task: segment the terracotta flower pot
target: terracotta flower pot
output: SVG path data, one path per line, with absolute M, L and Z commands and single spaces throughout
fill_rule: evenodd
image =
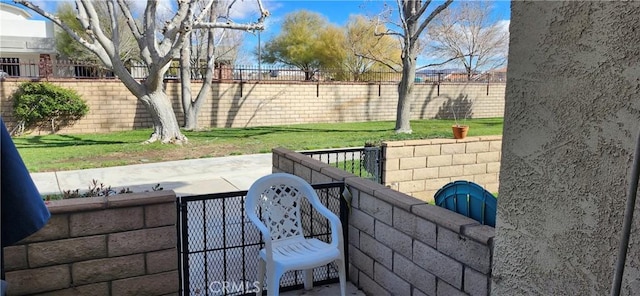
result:
M 464 139 L 467 135 L 469 128 L 469 126 L 465 125 L 454 125 L 452 126 L 453 134 L 455 139 Z

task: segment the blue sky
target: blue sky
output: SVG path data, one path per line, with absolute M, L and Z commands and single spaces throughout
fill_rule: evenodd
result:
M 338 0 L 318 1 L 314 0 L 282 1 L 264 0 L 264 5 L 272 14 L 270 22 L 276 23 L 281 22 L 284 15 L 294 11 L 304 9 L 320 13 L 325 16 L 333 23 L 337 25 L 344 25 L 350 14 L 376 15 L 381 11 L 384 3 L 395 9 L 396 1 L 366 0 Z M 510 20 L 510 1 L 492 1 L 494 8 L 494 17 L 498 20 Z M 433 6 L 440 4 L 444 1 L 434 1 Z M 457 5 L 458 1 L 453 1 L 452 8 Z M 252 1 L 246 0 L 243 2 L 252 3 Z
M 375 16 L 381 12 L 385 3 L 392 8 L 396 9 L 396 1 L 368 0 L 328 0 L 323 1 L 309 0 L 286 1 L 268 0 L 262 0 L 265 7 L 272 15 L 267 19 L 265 31 L 261 33 L 261 40 L 263 43 L 279 33 L 279 29 L 285 15 L 292 12 L 303 9 L 315 12 L 325 16 L 331 23 L 341 26 L 345 25 L 350 15 L 355 14 L 359 14 L 367 16 Z M 493 11 L 492 16 L 496 22 L 501 21 L 507 25 L 510 18 L 510 1 L 492 1 Z M 257 15 L 253 7 L 255 2 L 250 0 L 244 0 L 242 6 L 238 6 L 239 12 L 238 17 L 241 19 L 249 19 Z M 245 41 L 245 50 L 251 52 L 257 45 L 257 37 L 248 35 Z M 435 1 L 430 5 L 435 6 L 440 4 L 444 1 Z M 454 8 L 461 1 L 454 1 L 451 8 Z M 419 64 L 425 64 L 426 62 L 423 58 L 419 58 Z M 245 8 L 244 5 L 250 5 Z
M 375 16 L 381 12 L 385 3 L 395 9 L 396 5 L 396 1 L 368 0 L 326 0 L 322 1 L 316 0 L 263 0 L 264 7 L 272 14 L 266 21 L 266 30 L 261 33 L 261 40 L 263 43 L 278 34 L 280 26 L 286 14 L 303 9 L 319 13 L 324 16 L 332 23 L 340 26 L 345 25 L 350 15 L 355 14 L 361 14 L 367 16 Z M 255 0 L 237 0 L 233 12 L 234 19 L 238 22 L 254 21 L 257 18 L 258 12 Z M 507 25 L 510 18 L 510 1 L 491 1 L 493 5 L 493 16 L 495 21 L 504 21 Z M 256 34 L 252 35 L 247 33 L 245 38 L 244 49 L 244 53 L 251 53 L 257 47 L 258 39 Z M 35 0 L 34 3 L 46 8 L 49 12 L 54 12 L 57 5 L 64 0 Z M 140 0 L 134 0 L 133 2 L 141 7 L 145 5 L 146 1 Z M 252 57 L 245 61 L 255 63 L 256 59 Z M 4 2 L 15 5 L 12 1 L 6 0 L 0 0 L 0 2 Z M 443 1 L 434 1 L 433 6 L 441 4 Z M 175 3 L 175 0 L 160 0 L 169 3 Z M 451 7 L 455 7 L 460 1 L 454 1 Z M 32 13 L 36 19 L 43 19 L 35 13 Z

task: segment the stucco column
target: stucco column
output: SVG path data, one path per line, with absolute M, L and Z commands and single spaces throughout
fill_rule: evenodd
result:
M 636 135 L 640 128 L 640 2 L 527 2 L 513 1 L 512 6 L 509 57 L 497 230 L 495 242 L 492 295 L 609 295 L 622 224 L 626 190 Z M 623 283 L 623 295 L 640 295 L 640 207 L 637 208 Z

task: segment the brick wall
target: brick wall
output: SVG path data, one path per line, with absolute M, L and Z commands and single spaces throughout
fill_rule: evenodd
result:
M 386 142 L 382 144 L 383 149 L 384 163 L 383 173 L 385 185 L 399 191 L 425 201 L 432 201 L 436 191 L 448 183 L 457 180 L 465 180 L 477 183 L 490 192 L 494 193 L 498 192 L 502 140 L 502 136 L 483 136 L 481 137 L 469 137 L 461 140 L 449 139 L 414 140 L 404 141 Z
M 433 295 L 440 296 L 463 295 L 489 295 L 492 263 L 494 229 L 451 211 L 428 204 L 423 201 L 317 161 L 307 156 L 282 148 L 273 149 L 273 171 L 291 173 L 299 176 L 311 183 L 320 183 L 334 181 L 344 181 L 353 196 L 348 228 L 349 279 L 369 295 Z
M 198 121 L 199 127 L 238 127 L 327 122 L 352 122 L 395 119 L 397 99 L 397 84 L 334 83 L 281 82 L 224 82 L 213 84 L 207 100 L 202 107 Z M 61 80 L 51 82 L 62 87 L 75 89 L 87 102 L 90 108 L 89 114 L 77 122 L 71 127 L 63 129 L 63 133 L 88 133 L 129 130 L 137 128 L 151 127 L 152 122 L 143 105 L 117 80 Z M 412 106 L 412 119 L 441 118 L 452 118 L 451 105 L 467 104 L 469 99 L 474 102 L 470 118 L 503 117 L 505 84 L 459 83 L 448 83 L 439 85 L 427 84 L 415 84 Z M 21 81 L 9 79 L 0 83 L 0 110 L 9 130 L 15 125 L 12 110 L 11 96 Z M 167 85 L 166 91 L 171 100 L 179 121 L 183 123 L 183 114 L 180 99 L 180 83 L 171 80 Z M 194 96 L 202 84 L 193 83 Z M 467 96 L 468 101 L 461 102 L 459 98 Z
M 163 295 L 178 292 L 176 216 L 175 195 L 171 190 L 144 193 L 120 195 L 106 198 L 101 197 L 53 201 L 47 204 L 52 216 L 46 227 L 15 245 L 4 248 L 6 279 L 9 284 L 8 295 L 20 295 L 42 293 L 52 293 L 56 295 Z

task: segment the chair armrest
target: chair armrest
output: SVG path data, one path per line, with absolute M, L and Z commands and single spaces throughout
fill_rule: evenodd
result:
M 319 213 L 323 216 L 328 219 L 331 227 L 331 245 L 340 246 L 341 248 L 343 243 L 342 232 L 342 224 L 339 217 L 331 211 L 321 203 L 312 203 L 313 208 Z
M 267 248 L 268 254 L 271 250 L 271 236 L 269 231 L 265 224 L 254 214 L 249 214 L 247 215 L 249 219 L 257 228 L 260 232 L 265 243 L 265 248 Z

